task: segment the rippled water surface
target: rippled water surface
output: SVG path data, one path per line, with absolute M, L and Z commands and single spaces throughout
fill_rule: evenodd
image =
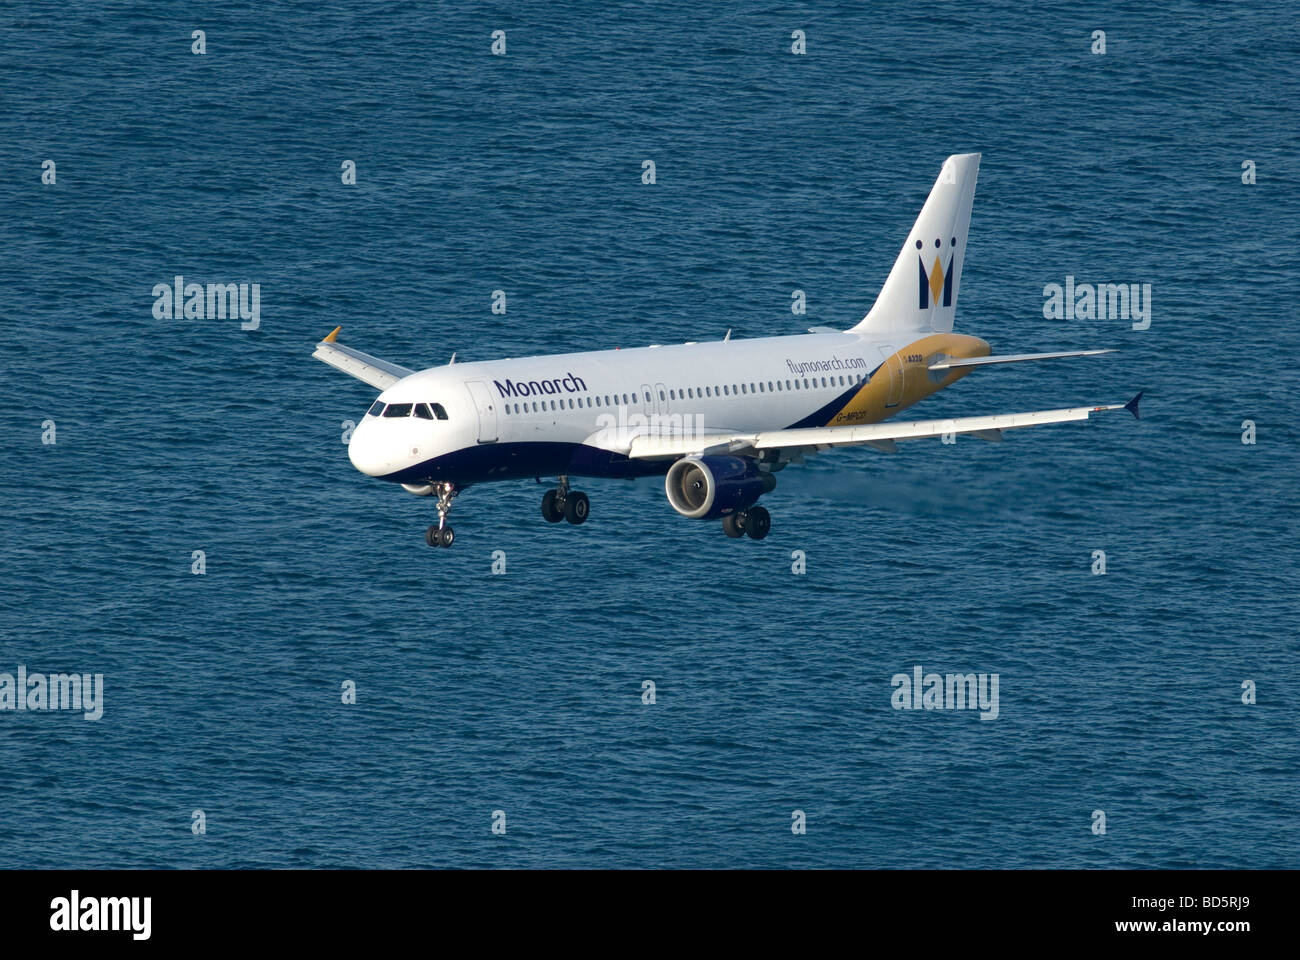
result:
M 96 6 L 93 13 L 20 2 L 0 9 L 1 323 L 0 669 L 104 674 L 104 717 L 0 711 L 0 833 L 12 866 L 429 866 L 1298 867 L 1297 540 L 1297 22 L 1291 4 L 1196 5 L 857 4 L 790 9 L 559 2 L 518 6 L 328 3 Z M 536 353 L 789 333 L 856 323 L 874 298 L 945 155 L 983 151 L 957 325 L 1006 353 L 1113 345 L 1115 356 L 981 371 L 916 410 L 937 417 L 1120 401 L 1145 388 L 1141 422 L 1122 415 L 1010 435 L 1004 444 L 915 442 L 896 455 L 840 450 L 782 474 L 768 540 L 735 542 L 670 512 L 659 482 L 587 482 L 593 519 L 580 528 L 544 524 L 532 482 L 473 488 L 456 503 L 457 547 L 435 553 L 421 539 L 433 506 L 353 471 L 340 435 L 375 392 L 310 358 L 314 341 L 342 322 L 345 342 L 409 366 Z M 890 677 L 917 666 L 1000 675 L 1000 715 L 892 710 Z M 261 284 L 261 324 L 153 319 L 151 288 L 174 277 Z M 1066 278 L 1152 284 L 1151 329 L 1120 320 L 1044 320 L 1043 286 Z M 791 290 L 807 292 L 808 316 L 791 315 Z M 507 56 L 488 53 L 494 29 L 507 31 Z M 507 315 L 490 313 L 492 290 L 508 291 Z M 807 31 L 807 55 L 790 54 L 792 30 Z M 1106 55 L 1090 54 L 1092 30 L 1107 30 Z M 206 55 L 191 54 L 191 30 L 206 30 Z M 192 550 L 206 551 L 206 575 L 190 574 Z M 642 160 L 656 161 L 657 184 L 641 184 Z M 506 811 L 506 836 L 491 834 L 492 811 Z M 44 159 L 56 160 L 57 183 L 40 184 Z

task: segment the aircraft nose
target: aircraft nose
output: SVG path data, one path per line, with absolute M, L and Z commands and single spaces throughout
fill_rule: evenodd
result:
M 364 423 L 354 429 L 348 445 L 348 457 L 357 470 L 369 476 L 376 477 L 389 473 L 392 469 L 390 453 L 383 441 L 382 432 L 372 429 L 372 424 Z

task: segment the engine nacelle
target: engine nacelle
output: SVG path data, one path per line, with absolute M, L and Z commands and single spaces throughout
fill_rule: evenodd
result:
M 673 464 L 666 476 L 665 487 L 670 505 L 681 515 L 696 519 L 713 519 L 735 510 L 747 509 L 763 494 L 775 486 L 775 477 L 761 471 L 753 460 L 729 456 L 686 457 Z

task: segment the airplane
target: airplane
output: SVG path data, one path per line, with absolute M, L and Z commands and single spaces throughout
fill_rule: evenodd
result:
M 895 421 L 897 414 L 979 369 L 1015 363 L 1110 353 L 1109 349 L 993 355 L 986 340 L 953 331 L 980 153 L 949 156 L 870 311 L 848 331 L 816 326 L 800 335 L 719 341 L 456 363 L 415 371 L 338 343 L 339 326 L 318 343 L 312 356 L 382 391 L 351 435 L 347 456 L 360 473 L 399 484 L 411 494 L 436 497 L 438 523 L 425 531 L 429 546 L 451 547 L 456 535 L 446 520 L 457 494 L 479 483 L 548 476 L 559 479 L 542 497 L 541 512 L 546 522 L 580 524 L 589 519 L 590 498 L 570 485 L 570 478 L 631 478 L 663 474 L 668 504 L 685 518 L 719 520 L 727 537 L 760 540 L 768 535 L 772 517 L 757 501 L 774 490 L 779 470 L 832 447 L 861 445 L 892 454 L 901 440 L 967 435 L 997 441 L 1010 429 L 1088 419 L 1091 414 L 1125 409 L 1137 417 L 1141 392 L 1126 403 L 938 420 Z

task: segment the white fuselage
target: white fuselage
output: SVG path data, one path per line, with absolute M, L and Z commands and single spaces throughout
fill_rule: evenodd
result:
M 663 472 L 667 464 L 629 461 L 618 452 L 630 431 L 717 433 L 881 420 L 917 400 L 917 367 L 943 351 L 966 353 L 982 341 L 955 335 L 927 338 L 926 352 L 904 356 L 906 344 L 844 332 L 659 346 L 454 364 L 416 372 L 386 389 L 353 433 L 348 452 L 355 466 L 366 474 L 409 484 L 449 479 L 460 485 L 491 479 L 570 473 L 581 476 L 632 476 Z M 446 418 L 425 419 L 407 411 L 403 405 L 428 404 Z M 924 377 L 922 396 L 956 378 Z M 868 387 L 882 399 L 870 409 L 864 399 Z M 855 401 L 863 410 L 845 413 Z

